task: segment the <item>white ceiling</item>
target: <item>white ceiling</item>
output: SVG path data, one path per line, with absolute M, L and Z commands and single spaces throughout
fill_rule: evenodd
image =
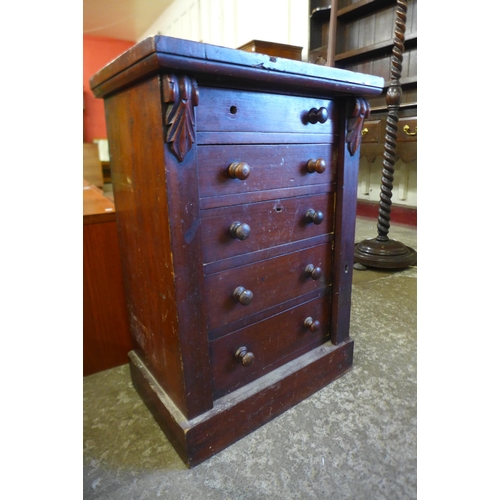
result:
M 83 0 L 83 34 L 97 36 L 133 41 L 136 42 L 143 34 L 165 10 L 175 0 Z

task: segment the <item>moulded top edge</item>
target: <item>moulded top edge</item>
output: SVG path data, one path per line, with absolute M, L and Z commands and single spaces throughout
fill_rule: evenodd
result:
M 214 64 L 221 64 L 221 72 L 229 74 L 232 68 L 255 70 L 256 79 L 260 78 L 258 74 L 263 71 L 268 75 L 273 74 L 291 77 L 295 76 L 306 77 L 339 83 L 353 84 L 371 89 L 370 94 L 379 94 L 384 88 L 384 79 L 380 77 L 278 57 L 271 56 L 176 38 L 154 35 L 143 40 L 112 61 L 93 76 L 90 80 L 90 86 L 94 93 L 99 94 L 96 90 L 99 86 L 150 56 L 159 55 L 178 57 L 182 58 L 184 62 L 182 70 L 186 70 L 185 66 L 188 61 L 195 63 L 211 63 L 212 69 Z M 172 70 L 176 70 L 175 64 L 171 61 L 169 66 Z M 163 66 L 158 61 L 158 68 Z

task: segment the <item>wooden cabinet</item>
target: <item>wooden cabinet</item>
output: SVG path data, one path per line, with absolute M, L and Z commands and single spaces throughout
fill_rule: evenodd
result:
M 120 257 L 114 204 L 109 198 L 105 197 L 100 189 L 84 181 L 83 192 L 83 376 L 88 375 L 124 364 L 128 359 L 128 353 L 133 347 L 129 329 Z
M 402 116 L 399 120 L 394 153 L 396 161 L 400 159 L 407 164 L 417 161 L 417 138 L 416 134 L 417 126 L 417 116 Z M 384 153 L 386 123 L 387 119 L 384 114 L 380 114 L 380 119 L 371 119 L 365 121 L 363 133 L 362 151 L 362 155 L 366 157 L 370 164 L 378 157 L 382 157 Z
M 91 78 L 93 93 L 105 100 L 115 205 L 131 331 L 138 348 L 129 354 L 133 383 L 184 460 L 192 467 L 263 424 L 346 372 L 352 365 L 353 343 L 349 336 L 349 326 L 358 161 L 365 97 L 381 93 L 383 79 L 341 70 L 166 37 L 151 37 L 140 43 Z

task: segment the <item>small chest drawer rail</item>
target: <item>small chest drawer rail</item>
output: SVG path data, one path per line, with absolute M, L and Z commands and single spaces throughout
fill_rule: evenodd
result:
M 197 132 L 250 132 L 263 136 L 267 133 L 293 133 L 328 134 L 333 137 L 335 118 L 335 110 L 333 101 L 322 99 L 247 91 L 229 91 L 215 88 L 199 87 L 199 103 L 196 109 Z
M 272 247 L 295 241 L 334 232 L 334 193 L 323 193 L 318 195 L 300 197 L 226 207 L 202 211 L 202 238 L 204 243 L 203 252 L 204 263 L 208 263 L 263 249 Z
M 290 254 L 285 254 L 274 258 L 248 265 L 230 269 L 205 278 L 207 317 L 209 330 L 219 327 L 260 311 L 270 308 L 293 297 L 297 297 L 328 286 L 332 283 L 331 266 L 331 245 L 321 245 Z
M 198 148 L 198 158 L 199 192 L 201 198 L 215 197 L 219 199 L 225 196 L 287 188 L 297 188 L 307 186 L 334 183 L 336 178 L 336 168 L 337 158 L 335 146 L 331 144 L 301 145 L 237 145 L 229 147 L 221 146 L 203 146 Z
M 210 348 L 211 354 L 215 397 L 219 397 L 257 378 L 300 355 L 313 345 L 318 345 L 328 340 L 328 334 L 330 327 L 330 294 L 291 309 L 248 327 L 242 329 L 211 342 Z

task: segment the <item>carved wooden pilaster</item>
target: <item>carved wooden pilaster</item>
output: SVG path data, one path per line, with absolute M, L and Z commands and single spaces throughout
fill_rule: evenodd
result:
M 195 121 L 194 106 L 198 106 L 199 94 L 197 84 L 193 78 L 187 76 L 167 75 L 163 75 L 163 94 L 164 102 L 170 105 L 166 106 L 165 117 L 165 124 L 167 128 L 165 140 L 179 161 L 182 162 L 195 141 Z
M 355 108 L 353 114 L 348 123 L 348 131 L 346 140 L 348 145 L 348 150 L 352 157 L 355 154 L 361 143 L 364 120 L 369 117 L 370 111 L 369 103 L 363 98 L 356 98 Z

